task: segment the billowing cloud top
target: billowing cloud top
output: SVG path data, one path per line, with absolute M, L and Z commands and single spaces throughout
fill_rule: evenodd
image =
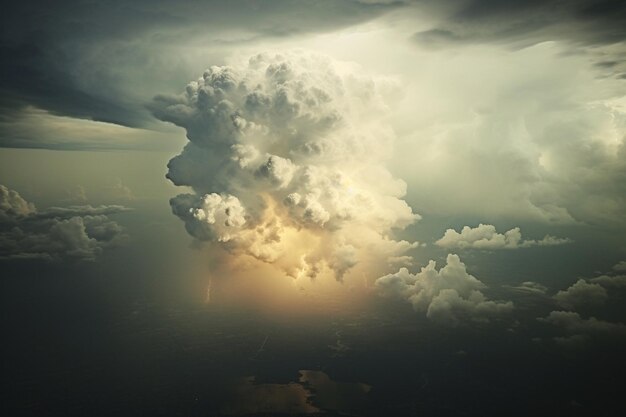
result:
M 391 80 L 362 75 L 348 64 L 334 61 L 327 57 L 297 51 L 281 54 L 262 54 L 251 57 L 247 62 L 233 66 L 211 67 L 197 80 L 189 83 L 184 93 L 177 96 L 157 96 L 152 104 L 152 111 L 159 118 L 185 128 L 189 142 L 181 153 L 170 161 L 167 177 L 176 185 L 191 187 L 195 193 L 182 195 L 170 200 L 174 213 L 184 220 L 188 233 L 200 240 L 218 242 L 231 251 L 251 255 L 258 259 L 275 264 L 292 276 L 315 275 L 324 268 L 330 268 L 338 279 L 358 262 L 375 259 L 378 266 L 403 259 L 403 253 L 416 245 L 405 241 L 395 241 L 390 236 L 393 230 L 403 228 L 419 218 L 402 198 L 406 191 L 406 183 L 392 177 L 384 164 L 391 154 L 394 133 L 386 121 L 389 112 L 383 97 L 396 89 Z

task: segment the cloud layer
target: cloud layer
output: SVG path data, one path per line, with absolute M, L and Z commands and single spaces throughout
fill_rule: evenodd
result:
M 327 57 L 296 51 L 282 54 L 262 54 L 251 57 L 248 61 L 228 66 L 212 66 L 197 80 L 190 83 L 182 95 L 156 97 L 151 108 L 156 117 L 185 128 L 189 142 L 180 154 L 170 161 L 167 177 L 176 185 L 191 187 L 195 193 L 179 195 L 171 200 L 173 212 L 184 221 L 187 231 L 198 240 L 218 243 L 231 252 L 250 255 L 259 260 L 273 264 L 292 276 L 315 276 L 324 269 L 330 269 L 338 279 L 358 263 L 384 268 L 388 263 L 406 261 L 404 253 L 417 244 L 392 239 L 393 230 L 404 228 L 419 218 L 402 199 L 406 192 L 406 184 L 390 174 L 385 165 L 392 151 L 394 135 L 386 120 L 390 114 L 383 97 L 396 91 L 392 80 L 359 74 L 351 64 L 334 61 Z
M 121 206 L 85 206 L 53 207 L 38 211 L 34 205 L 26 201 L 15 191 L 0 184 L 0 260 L 20 260 L 37 259 L 47 261 L 73 260 L 78 261 L 94 261 L 103 250 L 120 242 L 125 238 L 121 226 L 107 217 L 107 215 L 129 210 Z
M 433 47 L 479 43 L 494 43 L 511 45 L 521 47 L 544 41 L 560 40 L 586 46 L 609 45 L 626 40 L 626 6 L 618 0 L 595 1 L 591 0 L 583 0 L 568 2 L 553 0 L 538 2 L 534 0 L 525 0 L 513 2 L 497 1 L 466 0 L 462 1 L 425 2 L 433 14 L 441 16 L 440 21 L 433 28 L 415 33 L 414 40 L 419 43 Z

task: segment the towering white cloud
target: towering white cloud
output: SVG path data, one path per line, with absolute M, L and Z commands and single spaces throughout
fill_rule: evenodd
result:
M 437 271 L 435 261 L 431 261 L 418 274 L 412 274 L 405 268 L 401 268 L 397 273 L 384 276 L 376 280 L 376 286 L 386 295 L 406 300 L 411 303 L 416 311 L 425 312 L 428 318 L 450 325 L 455 325 L 464 318 L 475 320 L 487 320 L 491 317 L 512 311 L 513 307 L 513 302 L 499 302 L 488 300 L 480 290 L 487 288 L 482 282 L 467 272 L 465 265 L 457 255 L 449 254 L 445 266 Z
M 468 226 L 464 226 L 460 233 L 453 229 L 447 229 L 444 236 L 435 242 L 438 246 L 449 249 L 453 248 L 464 249 L 468 248 L 490 250 L 527 248 L 533 246 L 550 246 L 559 245 L 572 242 L 566 238 L 559 238 L 547 235 L 542 240 L 523 240 L 520 228 L 516 227 L 507 231 L 503 234 L 497 232 L 495 226 L 487 224 L 480 224 L 475 229 Z
M 291 275 L 317 275 L 319 271 L 329 267 L 339 279 L 358 263 L 378 262 L 383 265 L 397 261 L 416 244 L 392 239 L 393 230 L 403 228 L 419 218 L 402 198 L 406 192 L 406 184 L 390 174 L 384 165 L 391 155 L 394 134 L 386 120 L 390 113 L 383 96 L 395 90 L 394 83 L 387 79 L 366 76 L 349 64 L 302 52 L 252 56 L 247 62 L 230 66 L 211 67 L 197 80 L 189 83 L 184 93 L 176 96 L 157 96 L 152 104 L 152 111 L 159 118 L 185 128 L 189 142 L 180 154 L 170 161 L 167 177 L 176 185 L 192 187 L 193 193 L 179 195 L 171 200 L 172 211 L 185 222 L 187 231 L 198 240 L 215 242 L 233 253 L 242 253 L 276 265 Z
M 83 206 L 53 207 L 38 211 L 34 205 L 26 201 L 15 191 L 0 184 L 0 260 L 38 259 L 48 261 L 72 260 L 93 261 L 101 254 L 104 249 L 120 242 L 125 236 L 120 225 L 109 219 L 106 215 L 128 210 L 121 206 Z

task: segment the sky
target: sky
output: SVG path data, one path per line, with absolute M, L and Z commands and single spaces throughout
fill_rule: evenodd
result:
M 2 329 L 7 338 L 2 379 L 11 415 L 176 415 L 465 415 L 621 415 L 626 323 L 626 5 L 621 1 L 450 0 L 396 1 L 361 0 L 94 1 L 21 1 L 3 7 L 0 29 L 0 262 L 2 272 Z

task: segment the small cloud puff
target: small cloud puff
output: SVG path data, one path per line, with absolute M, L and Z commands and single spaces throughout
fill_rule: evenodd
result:
M 454 248 L 461 249 L 479 249 L 488 250 L 511 249 L 525 248 L 533 246 L 553 246 L 573 242 L 567 238 L 559 238 L 547 235 L 542 240 L 522 240 L 521 230 L 518 226 L 507 231 L 503 234 L 497 233 L 495 226 L 487 224 L 480 224 L 475 229 L 468 226 L 464 226 L 460 233 L 453 229 L 447 229 L 443 237 L 436 241 L 435 244 L 443 248 L 450 249 Z
M 128 210 L 121 206 L 83 206 L 53 207 L 38 211 L 33 204 L 26 201 L 15 191 L 0 184 L 0 260 L 22 260 L 37 259 L 47 261 L 73 260 L 82 261 L 94 261 L 104 249 L 120 242 L 125 238 L 122 227 L 109 219 L 106 215 Z
M 401 268 L 397 273 L 384 276 L 376 280 L 376 286 L 382 294 L 406 300 L 411 303 L 416 311 L 425 312 L 427 317 L 431 320 L 454 326 L 465 318 L 481 321 L 487 321 L 492 317 L 511 312 L 513 308 L 513 303 L 488 300 L 481 291 L 486 287 L 482 282 L 467 272 L 465 265 L 456 254 L 448 254 L 446 266 L 437 271 L 435 261 L 431 261 L 418 274 L 412 274 L 405 268 Z
M 174 184 L 191 187 L 194 194 L 184 194 L 170 200 L 173 212 L 184 221 L 188 232 L 196 239 L 213 242 L 232 252 L 250 255 L 260 260 L 274 264 L 289 274 L 315 276 L 322 268 L 330 268 L 339 279 L 361 260 L 379 259 L 385 265 L 403 257 L 414 245 L 390 239 L 393 229 L 404 228 L 419 218 L 404 200 L 407 184 L 392 176 L 384 164 L 392 154 L 394 133 L 386 119 L 391 115 L 383 97 L 394 90 L 393 83 L 354 71 L 345 71 L 346 66 L 327 57 L 297 51 L 278 54 L 259 54 L 240 64 L 210 67 L 179 96 L 156 96 L 151 106 L 152 113 L 160 119 L 185 128 L 189 142 L 180 154 L 169 162 L 167 176 Z
M 614 265 L 612 269 L 616 271 L 626 271 L 626 261 L 620 261 L 620 262 L 615 265 Z

